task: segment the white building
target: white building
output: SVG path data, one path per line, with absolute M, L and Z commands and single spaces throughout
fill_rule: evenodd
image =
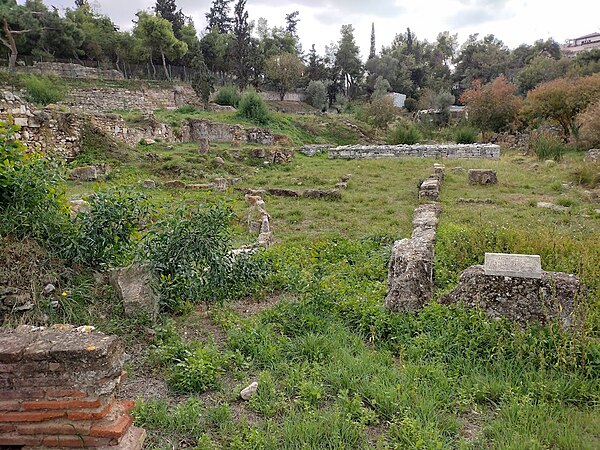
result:
M 564 53 L 568 55 L 573 55 L 578 53 L 582 51 L 587 51 L 592 49 L 599 48 L 600 50 L 600 32 L 590 34 L 572 39 L 568 39 L 563 46 L 561 46 Z

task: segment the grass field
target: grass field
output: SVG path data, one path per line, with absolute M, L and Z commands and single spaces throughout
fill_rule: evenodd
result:
M 209 155 L 198 155 L 192 143 L 168 147 L 160 144 L 148 149 L 140 147 L 126 158 L 111 156 L 115 170 L 104 183 L 68 185 L 69 195 L 79 195 L 92 190 L 127 186 L 140 191 L 138 180 L 150 177 L 160 182 L 176 178 L 201 184 L 222 176 L 242 176 L 241 188 L 332 188 L 342 175 L 353 174 L 348 188 L 338 201 L 265 197 L 277 243 L 263 254 L 271 270 L 258 297 L 210 308 L 200 305 L 184 316 L 163 317 L 154 336 L 140 338 L 147 324 L 89 318 L 103 329 L 124 334 L 137 354 L 129 363 L 132 387 L 126 394 L 140 396 L 134 413 L 137 424 L 149 430 L 148 448 L 245 449 L 592 449 L 600 447 L 599 381 L 600 367 L 600 206 L 587 195 L 590 168 L 583 163 L 581 155 L 569 154 L 559 164 L 549 164 L 506 150 L 499 161 L 444 161 L 448 172 L 441 192 L 443 209 L 436 248 L 436 296 L 454 286 L 461 271 L 482 260 L 486 251 L 540 254 L 544 269 L 578 274 L 589 290 L 585 328 L 564 334 L 556 324 L 523 330 L 509 323 L 488 319 L 477 311 L 431 305 L 417 315 L 390 314 L 382 307 L 386 291 L 387 264 L 393 240 L 409 236 L 418 183 L 432 173 L 434 161 L 420 159 L 343 161 L 297 155 L 291 165 L 266 165 L 250 156 L 250 148 L 232 149 L 225 145 L 214 146 Z M 254 238 L 244 230 L 246 208 L 241 191 L 192 191 L 161 188 L 143 191 L 167 216 L 177 205 L 222 202 L 232 206 L 238 218 L 236 242 L 249 242 Z M 451 170 L 459 166 L 466 170 L 483 167 L 498 170 L 499 185 L 486 187 L 468 186 L 466 173 Z M 253 381 L 259 381 L 258 394 L 248 402 L 239 400 L 239 391 Z M 566 213 L 536 208 L 538 200 L 570 207 Z M 226 166 L 216 169 L 210 163 L 215 156 L 223 157 Z M 145 159 L 146 150 L 161 155 L 158 162 Z

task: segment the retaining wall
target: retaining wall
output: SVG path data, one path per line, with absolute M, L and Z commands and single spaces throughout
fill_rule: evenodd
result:
M 414 145 L 382 145 L 362 146 L 358 145 L 337 147 L 329 150 L 329 158 L 334 159 L 367 159 L 414 157 L 444 159 L 496 159 L 500 157 L 500 146 L 492 144 L 440 144 L 432 145 L 416 144 Z

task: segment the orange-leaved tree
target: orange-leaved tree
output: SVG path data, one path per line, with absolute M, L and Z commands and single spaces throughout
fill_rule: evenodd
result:
M 600 73 L 585 77 L 572 79 L 566 78 L 559 78 L 540 85 L 528 93 L 523 110 L 524 117 L 533 122 L 547 120 L 556 123 L 561 127 L 565 140 L 573 137 L 576 141 L 579 140 L 579 132 L 581 125 L 577 120 L 577 116 L 593 103 L 600 100 Z
M 472 87 L 463 93 L 460 100 L 467 106 L 469 120 L 484 133 L 488 131 L 496 132 L 507 131 L 513 126 L 522 105 L 522 99 L 516 95 L 517 87 L 508 81 L 504 76 L 500 76 L 490 83 L 484 85 L 478 80 L 474 81 Z

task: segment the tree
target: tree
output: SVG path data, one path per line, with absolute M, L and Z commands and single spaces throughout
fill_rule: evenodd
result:
M 231 34 L 221 34 L 216 26 L 203 36 L 200 42 L 200 47 L 204 60 L 211 72 L 218 73 L 223 77 L 225 73 L 229 72 L 231 67 L 231 61 L 233 38 Z
M 570 62 L 566 59 L 562 59 L 558 60 L 544 55 L 538 55 L 533 58 L 521 71 L 517 76 L 515 80 L 521 94 L 525 94 L 540 84 L 566 75 Z
M 575 79 L 561 78 L 542 84 L 529 92 L 526 99 L 523 113 L 526 118 L 533 122 L 543 120 L 549 120 L 559 125 L 562 129 L 565 141 L 572 137 L 577 141 L 579 137 L 579 130 L 581 125 L 577 120 L 577 116 L 593 103 L 600 99 L 600 73 L 589 76 Z
M 341 37 L 339 41 L 338 48 L 335 58 L 337 67 L 340 69 L 346 93 L 350 98 L 356 96 L 358 85 L 363 73 L 363 67 L 360 58 L 359 49 L 355 41 L 354 34 L 354 28 L 350 25 L 343 25 L 341 29 Z
M 85 6 L 89 6 L 88 1 L 86 0 L 75 0 L 75 4 L 76 8 L 79 8 Z
M 36 25 L 31 19 L 26 8 L 17 4 L 15 0 L 5 0 L 0 5 L 0 18 L 2 25 L 4 37 L 0 37 L 0 41 L 10 52 L 8 70 L 12 71 L 15 69 L 18 53 L 17 41 L 18 37 L 32 32 Z
M 327 104 L 327 87 L 323 81 L 313 81 L 311 80 L 308 85 L 306 92 L 306 96 L 305 101 L 315 108 L 321 110 L 326 108 Z
M 316 81 L 325 79 L 327 76 L 327 69 L 324 63 L 322 58 L 317 54 L 314 43 L 309 51 L 308 58 L 308 64 L 307 73 L 309 81 Z
M 230 12 L 230 3 L 234 0 L 214 0 L 208 13 L 206 13 L 207 25 L 206 29 L 211 30 L 216 27 L 219 33 L 225 34 L 232 30 L 232 18 L 229 16 Z
M 295 55 L 288 53 L 285 53 L 273 56 L 267 60 L 266 69 L 266 73 L 267 77 L 277 83 L 277 89 L 281 100 L 283 101 L 287 92 L 288 92 L 297 85 L 304 71 L 304 66 L 301 60 Z
M 66 22 L 70 22 L 82 32 L 82 41 L 76 58 L 82 57 L 85 59 L 101 61 L 111 60 L 114 56 L 115 48 L 118 32 L 116 26 L 109 17 L 95 13 L 90 5 L 86 4 L 74 10 L 67 9 L 66 16 Z
M 369 59 L 375 58 L 376 54 L 376 43 L 375 30 L 374 21 L 372 24 L 371 38 L 370 43 L 370 50 Z
M 506 75 L 510 65 L 510 53 L 507 47 L 493 35 L 485 36 L 481 41 L 478 37 L 478 34 L 473 34 L 463 45 L 455 61 L 456 67 L 454 75 L 454 80 L 458 85 L 460 91 L 472 85 L 473 81 L 478 80 L 483 84 L 489 83 L 501 75 Z
M 176 0 L 156 0 L 154 10 L 157 15 L 167 20 L 171 23 L 172 27 L 174 33 L 177 38 L 181 39 L 180 31 L 184 27 L 186 19 L 181 9 L 177 10 Z
M 374 91 L 371 97 L 372 100 L 385 96 L 391 90 L 391 86 L 388 80 L 387 80 L 381 76 L 379 76 L 376 81 L 374 85 Z
M 478 80 L 474 81 L 472 88 L 463 93 L 461 100 L 467 107 L 470 121 L 484 133 L 487 131 L 499 132 L 508 130 L 516 119 L 522 104 L 521 98 L 515 95 L 516 90 L 516 86 L 508 82 L 504 76 L 500 76 L 490 83 L 484 85 Z
M 166 61 L 180 58 L 186 54 L 188 50 L 187 44 L 175 37 L 171 23 L 167 20 L 160 17 L 149 14 L 143 11 L 137 13 L 138 20 L 133 31 L 134 36 L 138 39 L 140 44 L 139 53 L 142 58 L 153 58 L 155 52 L 160 56 L 166 78 L 170 79 Z
M 299 15 L 299 11 L 295 11 L 293 12 L 288 14 L 287 13 L 285 17 L 286 27 L 286 31 L 296 38 L 297 40 L 298 38 L 297 31 L 297 27 L 300 20 L 298 17 Z
M 237 78 L 237 82 L 242 90 L 247 86 L 250 72 L 249 61 L 250 56 L 251 28 L 248 22 L 248 12 L 245 10 L 246 0 L 238 0 L 234 9 L 234 24 L 233 29 L 234 39 L 233 46 L 234 68 L 234 72 Z
M 214 92 L 214 82 L 212 77 L 209 72 L 207 67 L 201 54 L 198 54 L 192 61 L 192 68 L 194 72 L 191 82 L 192 87 L 199 98 L 206 104 L 209 102 L 210 95 Z

